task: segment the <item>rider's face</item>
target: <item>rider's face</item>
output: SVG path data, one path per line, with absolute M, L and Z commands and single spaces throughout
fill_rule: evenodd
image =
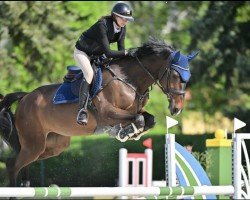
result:
M 116 16 L 117 24 L 119 27 L 124 27 L 128 22 L 129 21 L 125 18 L 121 18 L 123 17 Z

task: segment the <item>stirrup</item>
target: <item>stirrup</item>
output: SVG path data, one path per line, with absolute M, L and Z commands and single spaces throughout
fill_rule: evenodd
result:
M 77 117 L 77 123 L 81 125 L 87 125 L 88 121 L 88 111 L 85 109 L 83 108 L 79 110 Z

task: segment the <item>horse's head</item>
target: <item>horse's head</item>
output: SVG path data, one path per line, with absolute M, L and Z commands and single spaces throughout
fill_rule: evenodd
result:
M 178 115 L 182 110 L 184 106 L 184 98 L 186 85 L 189 80 L 191 76 L 190 70 L 189 67 L 189 62 L 194 58 L 197 56 L 198 52 L 193 53 L 187 56 L 180 53 L 180 51 L 175 51 L 170 54 L 169 59 L 169 65 L 168 65 L 159 72 L 159 80 L 160 86 L 163 91 L 167 96 L 169 101 L 169 108 L 172 116 L 173 115 Z
M 134 48 L 129 51 L 130 56 L 135 57 L 137 64 L 140 68 L 132 68 L 124 67 L 130 75 L 129 76 L 136 86 L 140 93 L 145 93 L 149 86 L 154 83 L 158 85 L 167 96 L 169 101 L 169 108 L 172 115 L 178 115 L 182 110 L 184 106 L 184 97 L 186 85 L 189 80 L 191 75 L 189 67 L 189 62 L 194 58 L 195 58 L 198 52 L 193 53 L 187 56 L 180 53 L 180 51 L 175 51 L 171 46 L 166 44 L 164 41 L 157 39 L 153 37 L 150 37 L 148 42 L 144 43 L 142 47 Z M 125 66 L 129 64 L 124 63 Z M 139 76 L 142 79 L 138 79 Z

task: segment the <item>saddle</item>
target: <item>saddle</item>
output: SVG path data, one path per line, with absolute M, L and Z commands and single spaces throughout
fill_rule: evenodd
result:
M 64 76 L 63 81 L 64 81 L 59 87 L 54 96 L 53 101 L 54 104 L 60 104 L 73 103 L 78 102 L 79 96 L 79 91 L 80 85 L 84 76 L 79 66 L 69 65 L 71 66 L 67 66 L 67 74 Z M 91 101 L 102 89 L 102 66 L 106 64 L 108 59 L 102 56 L 94 59 L 91 59 L 91 63 L 94 73 L 94 75 L 93 80 L 90 86 L 90 92 L 89 101 Z

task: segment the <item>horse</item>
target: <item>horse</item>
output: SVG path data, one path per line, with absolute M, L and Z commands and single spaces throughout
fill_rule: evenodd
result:
M 10 182 L 10 186 L 16 186 L 16 179 L 21 169 L 36 161 L 59 155 L 70 145 L 70 140 L 72 136 L 89 135 L 93 134 L 106 133 L 122 142 L 129 140 L 137 140 L 155 126 L 155 120 L 153 115 L 147 112 L 144 108 L 148 101 L 149 97 L 149 89 L 153 84 L 157 84 L 166 95 L 169 102 L 169 107 L 171 115 L 178 115 L 183 110 L 184 104 L 185 87 L 191 75 L 189 68 L 189 63 L 198 53 L 194 53 L 186 56 L 177 51 L 162 40 L 155 38 L 149 38 L 149 40 L 140 47 L 129 49 L 130 53 L 122 58 L 116 59 L 112 59 L 102 70 L 102 88 L 91 101 L 95 109 L 90 109 L 88 124 L 84 126 L 79 125 L 76 121 L 78 103 L 63 104 L 55 105 L 52 100 L 57 90 L 61 84 L 51 84 L 38 87 L 31 92 L 14 92 L 6 95 L 0 103 L 0 134 L 15 151 L 15 155 L 7 164 L 7 168 Z M 18 100 L 14 115 L 11 111 L 11 105 Z

